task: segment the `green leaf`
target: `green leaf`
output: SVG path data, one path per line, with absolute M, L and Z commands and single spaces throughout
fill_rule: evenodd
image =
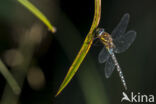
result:
M 67 74 L 60 87 L 56 95 L 57 97 L 67 85 L 71 80 L 77 71 L 82 62 L 86 56 L 93 42 L 94 35 L 93 33 L 94 31 L 97 27 L 99 23 L 101 15 L 101 0 L 95 0 L 95 7 L 94 18 L 92 24 L 92 25 L 89 32 L 86 37 L 84 42 L 79 52 L 74 61 L 69 69 Z
M 55 33 L 56 32 L 56 28 L 52 25 L 43 13 L 35 7 L 32 3 L 27 0 L 16 0 L 24 6 L 38 18 L 46 25 L 51 32 Z
M 10 86 L 13 90 L 15 94 L 19 94 L 21 91 L 21 89 L 16 81 L 12 75 L 2 61 L 0 59 L 0 71 L 7 81 Z

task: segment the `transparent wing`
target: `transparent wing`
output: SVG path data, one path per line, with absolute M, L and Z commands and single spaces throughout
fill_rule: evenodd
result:
M 110 77 L 115 68 L 115 65 L 111 57 L 110 56 L 107 62 L 106 60 L 105 69 L 105 77 L 108 78 Z
M 123 52 L 129 48 L 135 39 L 136 37 L 136 32 L 134 31 L 128 31 L 124 36 L 116 40 L 113 40 L 114 43 L 116 47 L 114 50 L 115 53 L 119 53 Z
M 105 46 L 104 46 L 100 52 L 98 56 L 99 63 L 103 63 L 107 61 L 110 56 L 110 55 L 106 49 Z
M 124 34 L 126 31 L 129 20 L 129 16 L 130 17 L 128 13 L 127 13 L 125 14 L 124 14 L 122 18 L 114 30 L 113 30 L 111 35 L 113 39 L 115 39 L 120 38 L 123 34 L 124 36 Z

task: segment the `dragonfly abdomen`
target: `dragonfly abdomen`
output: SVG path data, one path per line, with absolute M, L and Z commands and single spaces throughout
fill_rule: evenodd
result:
M 127 89 L 127 87 L 124 76 L 123 75 L 121 68 L 118 63 L 116 58 L 113 52 L 110 53 L 116 67 L 122 82 L 125 89 L 126 91 Z

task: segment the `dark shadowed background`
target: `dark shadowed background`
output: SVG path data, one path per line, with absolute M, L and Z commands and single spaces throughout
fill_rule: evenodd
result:
M 72 80 L 69 84 L 58 97 L 54 97 L 69 68 L 76 56 L 90 28 L 93 19 L 94 9 L 94 0 L 29 0 L 35 5 L 44 13 L 51 22 L 57 28 L 57 32 L 54 34 L 50 33 L 44 25 L 29 11 L 15 0 L 0 0 L 0 57 L 8 68 L 13 74 L 22 87 L 23 86 L 21 94 L 18 99 L 13 97 L 17 96 L 13 94 L 9 87 L 5 87 L 6 83 L 4 76 L 0 75 L 0 90 L 1 104 L 10 104 L 9 101 L 13 104 L 31 104 L 121 104 L 122 93 L 124 90 L 117 72 L 115 70 L 110 79 L 106 79 L 104 75 L 104 64 L 99 64 L 97 57 L 99 52 L 102 47 L 101 45 L 93 45 L 78 71 Z M 125 52 L 121 54 L 117 54 L 117 59 L 123 71 L 128 86 L 127 95 L 130 96 L 131 92 L 144 94 L 147 95 L 156 95 L 156 85 L 155 81 L 156 67 L 155 61 L 156 55 L 156 0 L 102 0 L 102 12 L 100 24 L 107 32 L 111 33 L 114 28 L 120 20 L 124 13 L 130 13 L 130 22 L 128 28 L 136 31 L 137 35 L 136 39 L 130 48 Z M 125 100 L 123 103 L 127 103 Z

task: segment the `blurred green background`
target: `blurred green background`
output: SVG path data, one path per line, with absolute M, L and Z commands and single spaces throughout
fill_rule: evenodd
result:
M 7 84 L 3 76 L 0 74 L 0 90 L 1 104 L 121 104 L 122 93 L 124 90 L 117 72 L 115 70 L 110 79 L 106 79 L 104 75 L 104 64 L 99 64 L 97 58 L 99 52 L 102 46 L 93 45 L 87 56 L 81 65 L 75 76 L 69 84 L 58 97 L 54 97 L 69 68 L 76 56 L 90 28 L 93 19 L 94 9 L 94 0 L 29 0 L 42 11 L 57 29 L 55 34 L 50 33 L 44 25 L 24 7 L 15 0 L 0 0 L 0 57 L 8 68 L 13 74 L 22 87 L 21 95 L 15 95 Z M 127 94 L 130 95 L 131 92 L 149 95 L 156 95 L 156 84 L 154 80 L 155 79 L 156 67 L 155 61 L 156 55 L 156 18 L 156 0 L 102 0 L 102 12 L 100 26 L 110 33 L 117 24 L 124 13 L 130 13 L 130 22 L 128 28 L 136 31 L 137 35 L 136 39 L 130 48 L 125 52 L 116 56 L 120 65 L 123 70 L 124 75 L 127 82 L 128 88 Z

